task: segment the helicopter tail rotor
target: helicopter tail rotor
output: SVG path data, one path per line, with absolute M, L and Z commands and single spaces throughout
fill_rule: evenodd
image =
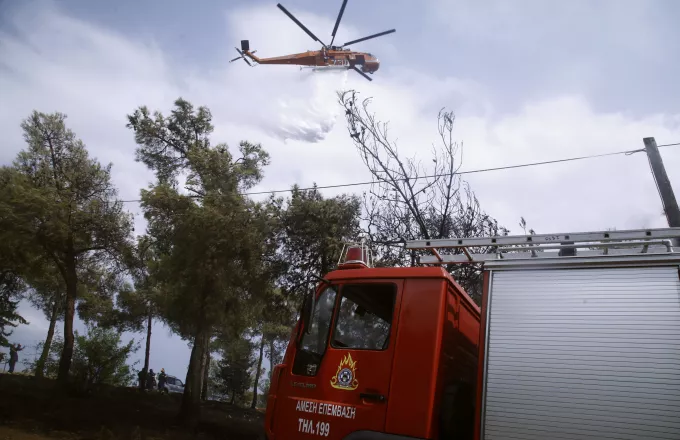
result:
M 242 59 L 250 66 L 253 66 L 250 61 L 246 58 L 246 53 L 250 57 L 256 60 L 257 58 L 250 56 L 257 52 L 255 51 L 250 52 L 249 47 L 249 40 L 241 40 L 241 49 L 235 48 L 235 49 L 239 54 L 240 56 L 230 60 L 230 63 L 237 60 Z
M 234 49 L 241 55 L 229 61 L 230 63 L 240 59 L 243 59 L 248 65 L 252 67 L 252 65 L 245 56 L 245 55 L 242 51 L 237 48 Z

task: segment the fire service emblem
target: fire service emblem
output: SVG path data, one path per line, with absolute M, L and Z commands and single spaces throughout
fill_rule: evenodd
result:
M 337 389 L 348 390 L 355 390 L 358 386 L 358 381 L 356 377 L 356 361 L 353 361 L 351 355 L 347 353 L 338 366 L 336 374 L 330 379 L 331 386 Z

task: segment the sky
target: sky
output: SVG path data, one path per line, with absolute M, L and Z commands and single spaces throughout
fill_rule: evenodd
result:
M 150 171 L 134 160 L 135 142 L 125 117 L 141 105 L 167 113 L 178 96 L 209 107 L 214 117 L 214 143 L 225 142 L 235 149 L 240 139 L 263 144 L 272 161 L 256 191 L 285 190 L 295 183 L 301 186 L 332 185 L 367 180 L 369 176 L 349 138 L 336 92 L 350 88 L 373 99 L 371 109 L 381 121 L 388 121 L 401 154 L 430 162 L 430 150 L 437 137 L 436 115 L 443 106 L 456 114 L 454 135 L 463 146 L 463 171 L 643 148 L 643 137 L 655 137 L 659 145 L 680 142 L 680 60 L 680 29 L 674 19 L 680 14 L 680 3 L 673 0 L 578 0 L 569 2 L 442 0 L 349 0 L 338 34 L 336 44 L 396 27 L 396 33 L 352 46 L 379 56 L 381 66 L 370 83 L 355 73 L 314 73 L 291 66 L 248 66 L 240 61 L 229 63 L 243 38 L 263 57 L 313 50 L 319 47 L 270 1 L 203 0 L 193 4 L 177 0 L 94 2 L 86 0 L 0 0 L 0 129 L 3 134 L 0 164 L 9 164 L 24 146 L 19 123 L 34 110 L 67 113 L 67 123 L 102 163 L 113 163 L 113 179 L 123 200 L 137 200 L 140 191 L 154 180 Z M 539 233 L 570 232 L 667 226 L 646 156 L 640 153 L 551 165 L 465 175 L 485 210 L 513 232 L 520 233 L 520 216 Z M 190 349 L 159 322 L 153 328 L 150 367 L 184 378 Z M 284 0 L 283 4 L 323 41 L 328 42 L 341 1 Z M 42 314 L 23 302 L 20 309 L 31 325 L 17 327 L 11 340 L 31 346 L 44 338 L 48 327 Z M 676 194 L 680 194 L 680 147 L 661 147 L 661 153 Z M 135 216 L 136 233 L 143 233 L 145 225 L 137 203 L 125 204 Z M 363 187 L 323 190 L 326 196 L 363 191 Z M 21 353 L 23 359 L 37 356 L 30 348 Z M 144 334 L 131 335 L 143 345 Z M 134 360 L 143 359 L 141 348 Z

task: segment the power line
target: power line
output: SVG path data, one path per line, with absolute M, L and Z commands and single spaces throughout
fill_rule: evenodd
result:
M 646 151 L 643 149 L 636 149 L 634 150 L 629 150 L 599 154 L 536 162 L 514 165 L 487 168 L 449 173 L 437 174 L 422 176 L 415 178 L 409 178 L 409 180 L 414 180 L 432 178 L 447 177 L 453 174 L 457 174 L 462 175 L 522 168 L 583 160 L 613 156 L 618 155 L 630 155 Z M 332 189 L 348 187 L 363 186 L 377 183 L 374 181 L 357 182 L 341 184 L 301 188 L 297 190 L 304 191 L 316 189 Z M 292 188 L 283 190 L 275 190 L 251 192 L 242 193 L 242 195 L 259 195 L 283 193 L 292 192 Z M 680 146 L 680 142 L 670 144 L 658 145 L 658 147 L 676 146 Z M 121 202 L 126 203 L 140 202 L 142 200 L 121 200 Z M 405 178 L 395 180 L 400 181 L 408 180 Z

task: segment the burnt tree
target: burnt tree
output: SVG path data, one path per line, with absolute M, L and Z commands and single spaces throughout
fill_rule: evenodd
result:
M 375 247 L 380 264 L 402 266 L 415 264 L 418 255 L 414 252 L 407 252 L 401 244 L 404 240 L 449 238 L 453 237 L 466 238 L 507 234 L 508 230 L 498 225 L 497 220 L 485 213 L 473 191 L 459 173 L 462 162 L 462 145 L 455 141 L 453 132 L 455 117 L 451 111 L 440 110 L 437 117 L 438 139 L 430 150 L 429 167 L 425 167 L 416 157 L 406 157 L 400 154 L 396 142 L 391 138 L 387 122 L 382 122 L 369 110 L 371 99 L 360 100 L 356 91 L 347 91 L 339 94 L 339 101 L 344 108 L 349 135 L 374 182 L 363 197 L 364 213 L 362 220 L 366 234 Z M 479 303 L 481 292 L 481 269 L 474 265 L 450 265 L 447 269 L 475 300 Z M 475 252 L 485 252 L 489 249 L 475 249 Z

